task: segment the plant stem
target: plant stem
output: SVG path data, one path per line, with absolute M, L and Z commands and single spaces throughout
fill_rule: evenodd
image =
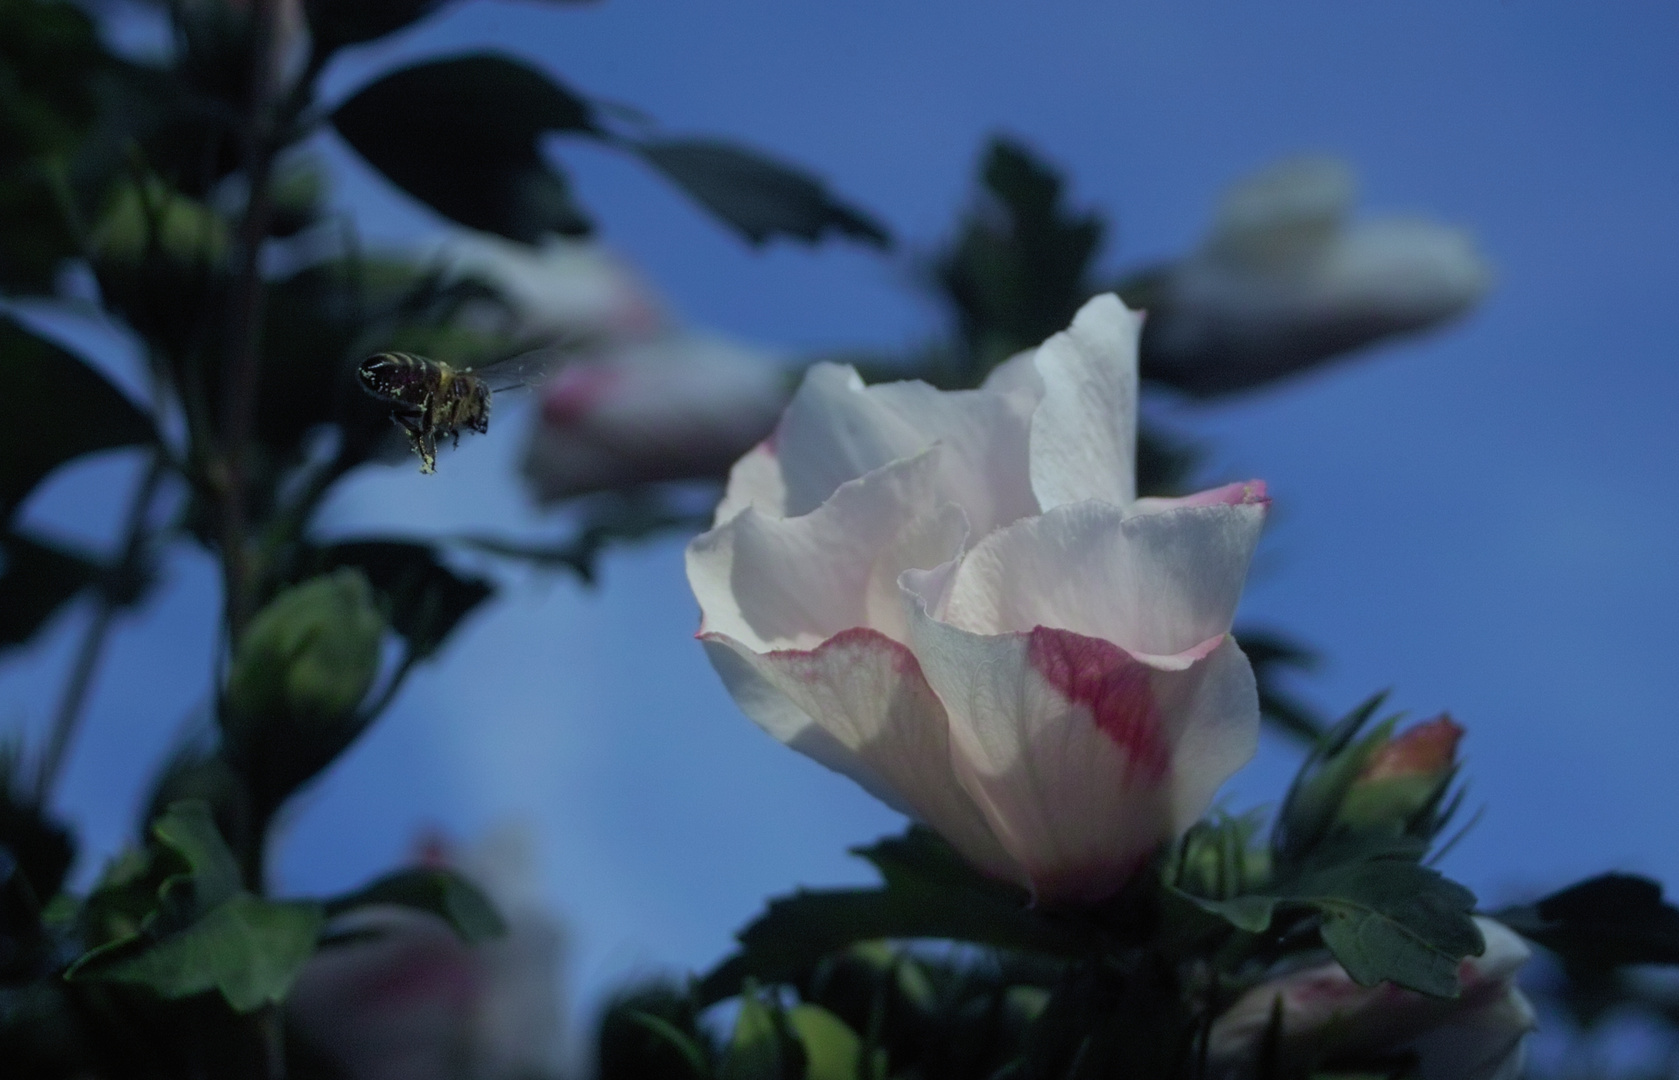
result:
M 131 578 L 138 573 L 148 545 L 150 510 L 165 471 L 165 460 L 161 451 L 156 451 L 131 501 L 124 527 L 123 547 L 114 564 L 107 571 L 107 580 L 98 588 L 94 613 L 87 627 L 51 726 L 36 778 L 35 791 L 37 803 L 44 806 L 50 798 L 77 729 L 105 645 L 121 599 L 112 582 Z
M 221 494 L 221 527 L 226 619 L 231 640 L 239 637 L 253 606 L 251 563 L 247 542 L 246 497 L 248 454 L 254 423 L 260 360 L 260 345 L 264 290 L 260 264 L 261 247 L 269 229 L 272 208 L 269 187 L 274 155 L 274 102 L 278 78 L 277 33 L 279 0 L 256 0 L 253 9 L 253 58 L 249 110 L 244 135 L 248 198 L 239 233 L 239 267 L 229 299 L 227 376 L 222 404 L 222 453 L 220 474 L 214 477 Z

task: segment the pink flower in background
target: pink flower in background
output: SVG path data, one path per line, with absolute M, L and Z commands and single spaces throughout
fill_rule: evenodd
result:
M 1530 953 L 1525 943 L 1502 924 L 1488 918 L 1476 918 L 1487 945 L 1483 955 L 1463 960 L 1460 970 L 1461 996 L 1454 1000 L 1435 998 L 1385 984 L 1363 988 L 1334 962 L 1284 975 L 1250 990 L 1213 1024 L 1208 1047 L 1211 1075 L 1232 1080 L 1255 1075 L 1264 1040 L 1279 1001 L 1282 1015 L 1279 1075 L 1293 1075 L 1313 1066 L 1380 1054 L 1414 1053 L 1420 1080 L 1513 1080 L 1523 1072 L 1525 1035 L 1535 1027 L 1534 1011 L 1513 980 Z
M 608 347 L 570 362 L 540 392 L 541 413 L 523 465 L 526 477 L 539 499 L 551 501 L 630 484 L 724 476 L 730 464 L 769 433 L 788 396 L 792 380 L 787 370 L 769 356 L 729 341 L 672 331 L 654 339 Z
M 998 368 L 979 391 L 941 392 L 917 381 L 866 387 L 850 368 L 823 364 L 811 369 L 771 437 L 736 464 L 713 528 L 689 545 L 688 576 L 704 615 L 699 638 L 738 705 L 767 731 L 931 826 L 985 872 L 1030 887 L 1042 902 L 1087 902 L 1113 893 L 1156 846 L 1187 828 L 1255 748 L 1259 720 L 1253 672 L 1227 632 L 1266 510 L 1263 483 L 1239 484 L 1177 500 L 1135 499 L 1136 346 L 1141 317 L 1106 295 L 1084 306 L 1070 330 Z
M 462 869 L 488 893 L 508 926 L 505 936 L 474 946 L 466 945 L 440 917 L 388 904 L 356 910 L 334 921 L 332 929 L 347 939 L 318 951 L 304 967 L 286 1004 L 290 1019 L 304 1040 L 352 1080 L 528 1080 L 561 1072 L 561 964 L 565 943 L 557 921 L 542 907 L 530 876 L 529 840 L 521 832 L 503 830 L 465 854 Z M 439 842 L 425 842 L 420 861 L 435 864 L 455 861 Z

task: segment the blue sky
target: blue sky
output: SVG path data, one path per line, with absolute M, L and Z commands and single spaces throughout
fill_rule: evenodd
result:
M 1180 253 L 1197 240 L 1225 183 L 1282 155 L 1323 150 L 1347 157 L 1362 175 L 1364 213 L 1422 212 L 1471 230 L 1498 272 L 1491 298 L 1463 324 L 1229 405 L 1165 407 L 1166 420 L 1210 445 L 1209 479 L 1264 476 L 1277 513 L 1243 610 L 1321 647 L 1327 662 L 1302 688 L 1327 709 L 1345 708 L 1381 686 L 1418 717 L 1449 708 L 1469 729 L 1467 774 L 1486 815 L 1447 866 L 1491 901 L 1613 867 L 1678 880 L 1674 614 L 1679 604 L 1672 477 L 1679 460 L 1679 304 L 1679 9 L 1668 3 L 1405 2 L 850 2 L 611 0 L 591 6 L 473 2 L 328 71 L 334 94 L 407 57 L 491 46 L 537 61 L 587 93 L 639 106 L 673 132 L 729 134 L 814 168 L 889 223 L 905 243 L 891 260 L 851 247 L 747 249 L 641 168 L 591 147 L 556 144 L 608 241 L 641 265 L 685 320 L 776 347 L 903 346 L 938 333 L 937 312 L 913 289 L 914 263 L 952 227 L 983 139 L 999 129 L 1027 140 L 1070 173 L 1077 199 L 1108 211 L 1119 224 L 1104 265 L 1117 269 Z M 735 711 L 690 637 L 697 621 L 674 539 L 611 556 L 601 590 L 522 574 L 300 807 L 278 866 L 289 889 L 346 888 L 398 859 L 418 827 L 437 823 L 468 837 L 510 818 L 533 828 L 543 889 L 576 935 L 571 981 L 585 999 L 634 972 L 707 965 L 770 892 L 867 878 L 843 850 L 899 824 L 856 788 L 770 741 Z M 124 835 L 143 771 L 202 696 L 216 600 L 207 562 L 186 554 L 169 565 L 171 587 L 119 634 L 61 796 L 102 854 Z M 332 504 L 333 528 L 542 528 L 512 477 L 525 419 L 511 409 L 427 479 L 405 467 L 361 475 Z M 342 202 L 356 207 L 369 234 L 393 244 L 434 240 L 444 226 L 330 147 Z M 72 618 L 0 671 L 0 723 L 39 724 L 75 636 Z M 99 536 L 121 460 L 67 469 L 29 508 L 34 521 Z M 1230 787 L 1237 808 L 1277 798 L 1294 756 L 1273 746 Z

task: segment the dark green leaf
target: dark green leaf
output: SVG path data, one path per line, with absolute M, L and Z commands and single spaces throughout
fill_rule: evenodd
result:
M 313 48 L 321 56 L 343 47 L 369 42 L 392 33 L 424 18 L 444 6 L 448 0 L 306 0 L 305 9 L 310 29 Z
M 644 1028 L 656 1038 L 672 1047 L 680 1056 L 694 1077 L 701 1078 L 709 1076 L 711 1071 L 703 1051 L 693 1038 L 666 1019 L 649 1013 L 631 1010 L 626 1015 L 631 1022 Z
M 378 904 L 392 904 L 428 912 L 445 920 L 465 942 L 475 944 L 505 934 L 505 924 L 487 897 L 474 885 L 458 873 L 446 869 L 414 868 L 392 873 L 353 893 L 327 901 L 324 909 L 330 917 L 358 908 Z
M 715 140 L 653 140 L 635 146 L 642 155 L 701 204 L 756 245 L 780 234 L 814 243 L 831 231 L 884 248 L 891 244 L 887 230 L 864 213 L 837 200 L 820 181 L 802 171 L 735 146 Z
M 0 648 L 20 644 L 30 638 L 62 606 L 95 580 L 101 569 L 93 561 L 50 544 L 15 533 L 0 535 Z
M 1609 873 L 1583 881 L 1534 903 L 1504 909 L 1493 914 L 1519 933 L 1559 953 L 1572 966 L 1597 969 L 1630 964 L 1679 964 L 1679 909 L 1664 900 L 1660 883 L 1634 875 Z
M 1363 986 L 1385 981 L 1438 997 L 1455 997 L 1459 990 L 1458 969 L 1462 959 L 1482 953 L 1485 942 L 1471 915 L 1475 901 L 1473 893 L 1430 869 L 1396 858 L 1349 863 L 1314 873 L 1282 892 L 1286 900 L 1310 905 L 1321 912 L 1323 941 L 1350 975 Z
M 0 313 L 0 385 L 4 385 L 9 414 L 0 439 L 0 521 L 9 516 L 31 489 L 52 470 L 75 457 L 101 450 L 152 441 L 153 427 L 131 401 L 95 370 L 65 350 L 35 335 L 9 316 Z
M 1284 733 L 1309 745 L 1315 745 L 1325 732 L 1325 726 L 1313 711 L 1277 687 L 1278 678 L 1288 672 L 1308 670 L 1316 664 L 1318 658 L 1315 653 L 1283 634 L 1265 629 L 1239 628 L 1234 636 L 1253 668 L 1258 688 L 1262 718 Z
M 663 980 L 640 984 L 614 995 L 602 1012 L 596 1040 L 596 1076 L 601 1080 L 698 1080 L 715 1076 L 710 1063 L 717 1055 L 711 1031 L 699 1023 L 699 1004 L 683 989 Z M 681 1039 L 670 1039 L 660 1026 L 647 1023 L 653 1018 L 679 1035 Z
M 720 1074 L 722 1080 L 783 1080 L 787 1072 L 779 1024 L 771 1006 L 767 1005 L 754 994 L 748 994 L 743 998 Z
M 172 804 L 162 816 L 152 823 L 152 833 L 161 844 L 179 856 L 186 866 L 185 876 L 190 878 L 196 910 L 204 911 L 227 900 L 239 891 L 241 882 L 239 866 L 217 829 L 209 806 L 201 801 L 187 800 Z
M 954 308 L 967 357 L 968 385 L 975 385 L 993 365 L 1065 328 L 1093 290 L 1088 282 L 1089 268 L 1101 244 L 1105 226 L 1096 214 L 1070 206 L 1060 174 L 1017 141 L 993 139 L 981 163 L 982 203 L 964 218 L 960 233 L 936 263 L 937 281 Z
M 220 904 L 184 930 L 155 942 L 138 939 L 88 955 L 68 973 L 75 979 L 123 982 L 144 985 L 163 997 L 174 999 L 218 989 L 233 1008 L 244 1013 L 283 1000 L 302 966 L 313 953 L 323 919 L 320 906 L 310 903 L 272 902 L 242 892 Z
M 573 201 L 567 181 L 543 160 L 539 140 L 550 132 L 598 133 L 591 104 L 545 74 L 519 61 L 497 55 L 469 55 L 422 63 L 384 76 L 352 97 L 331 116 L 339 135 L 394 184 L 455 222 L 532 244 L 548 232 L 582 235 L 590 226 Z
M 748 977 L 772 983 L 798 981 L 826 956 L 859 942 L 881 939 L 945 939 L 1070 956 L 1085 956 L 1093 947 L 1092 937 L 1080 925 L 1028 909 L 1025 891 L 979 876 L 930 830 L 915 826 L 905 835 L 856 852 L 877 865 L 887 882 L 881 889 L 803 891 L 771 901 L 765 913 L 738 934 L 742 949 L 703 978 L 696 993 L 705 1004 L 737 993 Z
M 1203 911 L 1217 916 L 1237 929 L 1250 933 L 1262 933 L 1269 927 L 1278 901 L 1277 897 L 1256 895 L 1242 896 L 1227 900 L 1211 900 L 1196 896 L 1168 885 L 1169 892 Z
M 441 562 L 434 550 L 426 545 L 403 541 L 364 540 L 339 543 L 319 550 L 311 572 L 324 573 L 344 566 L 361 570 L 377 593 L 390 627 L 405 638 L 416 660 L 433 655 L 465 617 L 494 594 L 494 587 L 483 578 L 458 575 Z
M 108 63 L 92 19 L 73 3 L 9 0 L 0 4 L 0 292 L 51 293 L 56 270 L 64 260 L 78 253 L 76 239 L 61 205 L 68 163 L 94 120 L 96 76 Z

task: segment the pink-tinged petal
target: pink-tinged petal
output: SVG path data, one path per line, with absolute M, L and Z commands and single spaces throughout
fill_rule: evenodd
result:
M 958 554 L 968 531 L 960 508 L 937 500 L 938 461 L 943 448 L 935 448 L 842 485 L 822 507 L 802 517 L 776 518 L 749 507 L 691 543 L 687 555 L 688 578 L 704 614 L 703 630 L 726 634 L 758 651 L 787 647 L 807 649 L 851 627 L 873 627 L 900 641 L 907 635 L 896 579 L 904 569 L 937 566 Z
M 786 486 L 786 515 L 803 515 L 825 502 L 840 485 L 901 459 L 917 455 L 936 443 L 948 451 L 940 457 L 940 497 L 963 507 L 977 535 L 1038 510 L 1026 465 L 1031 402 L 1018 396 L 982 390 L 943 392 L 917 381 L 865 386 L 852 368 L 820 363 L 810 369 L 777 428 L 777 449 Z
M 1137 345 L 1143 315 L 1128 310 L 1114 295 L 1105 293 L 1084 304 L 1069 329 L 1050 338 L 1037 350 L 1035 363 L 1044 391 L 1031 423 L 1030 470 L 1032 488 L 1043 511 L 1088 499 L 1124 506 L 1135 498 L 1136 413 L 1138 388 Z
M 842 633 L 812 649 L 758 653 L 721 634 L 701 634 L 708 656 L 742 710 L 775 738 L 853 780 L 887 804 L 933 827 L 975 865 L 994 876 L 1024 884 L 1024 875 L 991 834 L 985 819 L 953 774 L 947 719 L 942 705 L 927 684 L 915 656 L 904 646 L 873 630 L 857 629 Z
M 1265 482 L 1261 479 L 1229 484 L 1182 497 L 1147 497 L 1136 500 L 1131 506 L 1132 513 L 1151 513 L 1184 507 L 1223 505 L 1256 505 L 1268 506 L 1270 502 Z
M 1088 502 L 1060 507 L 1037 518 L 1023 520 L 983 538 L 957 567 L 940 617 L 965 630 L 989 634 L 1026 631 L 1038 626 L 1061 628 L 1108 640 L 1135 654 L 1171 657 L 1228 632 L 1263 521 L 1263 504 L 1192 506 L 1136 516 L 1110 503 Z
M 1257 687 L 1251 665 L 1232 638 L 1225 635 L 1192 667 L 1180 672 L 1156 674 L 1153 685 L 1159 710 L 1173 719 L 1175 738 L 1172 759 L 1172 812 L 1176 834 L 1181 834 L 1205 814 L 1222 784 L 1250 761 L 1257 749 L 1260 726 Z M 1185 655 L 1194 656 L 1205 644 Z
M 1464 959 L 1460 968 L 1461 995 L 1455 999 L 1434 998 L 1385 983 L 1372 987 L 1360 986 L 1335 962 L 1288 973 L 1251 989 L 1214 1022 L 1210 1037 L 1209 1062 L 1214 1077 L 1250 1076 L 1279 1003 L 1283 1014 L 1281 1052 L 1285 1065 L 1328 1057 L 1412 1051 L 1418 1054 L 1420 1074 L 1425 1080 L 1512 1080 L 1519 1070 L 1522 1037 L 1534 1026 L 1531 1008 L 1512 982 L 1530 952 L 1525 943 L 1506 927 L 1491 918 L 1475 918 L 1487 946 L 1481 956 Z
M 1216 725 L 1235 730 L 1250 755 L 1259 722 L 1251 676 L 1237 651 L 1234 663 L 1215 643 L 1205 661 L 1190 660 L 1182 670 L 1162 672 L 1109 642 L 1053 628 L 998 635 L 973 635 L 930 617 L 912 595 L 908 600 L 912 648 L 949 715 L 957 776 L 984 812 L 993 833 L 1026 872 L 1039 899 L 1047 903 L 1095 901 L 1115 892 L 1159 844 L 1180 832 L 1188 803 L 1199 799 L 1198 814 L 1213 791 L 1241 762 L 1208 746 L 1204 734 Z M 1237 713 L 1230 719 L 1206 715 L 1209 708 L 1230 709 Z M 1245 677 L 1246 699 L 1229 688 Z
M 749 506 L 756 507 L 760 512 L 778 517 L 785 516 L 786 489 L 772 438 L 760 443 L 735 463 L 730 472 L 725 493 L 714 514 L 713 527 L 727 522 Z

